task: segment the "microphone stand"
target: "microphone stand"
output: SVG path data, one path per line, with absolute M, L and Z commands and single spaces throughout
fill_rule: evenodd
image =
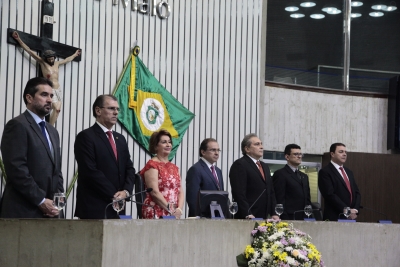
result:
M 248 215 L 252 214 L 250 213 L 251 209 L 257 202 L 264 193 L 266 191 L 266 187 L 258 197 L 249 208 L 248 211 Z
M 106 212 L 108 207 L 116 202 L 123 200 L 129 200 L 129 198 L 131 202 L 133 202 L 137 203 L 131 199 L 133 196 L 144 193 L 148 193 L 154 190 L 152 188 L 148 188 L 145 190 L 141 191 L 134 194 L 132 194 L 124 198 L 115 199 L 110 203 L 106 205 L 104 213 L 105 214 L 104 218 L 107 219 L 107 215 Z M 153 209 L 154 211 L 154 206 Z M 145 203 L 144 205 L 146 205 Z

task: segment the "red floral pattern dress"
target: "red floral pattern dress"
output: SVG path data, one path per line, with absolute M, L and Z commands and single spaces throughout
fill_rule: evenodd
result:
M 178 198 L 180 191 L 181 185 L 181 181 L 179 173 L 179 168 L 174 164 L 170 162 L 167 163 L 155 161 L 151 159 L 147 163 L 144 168 L 140 171 L 140 175 L 144 178 L 144 173 L 148 170 L 152 168 L 158 170 L 158 185 L 160 193 L 162 194 L 166 201 L 170 203 L 173 202 L 177 204 L 179 203 Z M 166 216 L 170 215 L 167 211 L 156 204 L 151 197 L 150 193 L 148 193 L 144 201 L 145 204 L 153 206 L 154 204 L 154 208 L 147 206 L 142 205 L 142 210 L 143 218 L 148 219 L 154 219 L 154 210 L 156 214 L 156 218 L 160 218 L 160 216 Z M 146 182 L 145 184 L 147 189 Z

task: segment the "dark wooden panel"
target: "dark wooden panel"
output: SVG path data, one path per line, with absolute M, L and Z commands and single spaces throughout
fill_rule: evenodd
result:
M 400 200 L 399 196 L 400 192 L 400 155 L 396 154 L 379 154 L 365 153 L 349 152 L 345 166 L 351 169 L 355 176 L 356 181 L 361 193 L 361 204 L 364 208 L 360 210 L 358 221 L 363 222 L 375 222 L 381 219 L 389 219 L 396 223 L 400 223 Z M 324 166 L 330 162 L 330 158 L 329 153 L 324 153 L 322 163 Z

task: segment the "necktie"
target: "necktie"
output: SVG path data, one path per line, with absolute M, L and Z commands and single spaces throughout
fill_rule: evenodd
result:
M 107 131 L 106 133 L 108 137 L 108 139 L 110 143 L 114 153 L 116 159 L 118 159 L 116 146 L 112 136 L 112 131 Z
M 219 181 L 216 174 L 214 165 L 212 165 L 211 168 L 212 173 L 217 184 L 218 188 L 219 189 L 220 189 L 219 185 Z
M 256 163 L 263 178 L 265 181 L 265 177 L 264 172 L 261 165 L 259 161 L 256 162 Z
M 352 193 L 350 183 L 348 178 L 343 168 L 342 167 L 338 168 L 341 170 L 342 174 L 343 177 L 346 184 L 347 188 L 350 193 L 350 204 L 352 201 Z
M 42 134 L 47 142 L 48 147 L 50 150 L 50 146 L 49 141 L 46 134 L 45 127 L 45 122 L 43 121 L 42 120 L 39 124 L 39 125 L 41 129 Z

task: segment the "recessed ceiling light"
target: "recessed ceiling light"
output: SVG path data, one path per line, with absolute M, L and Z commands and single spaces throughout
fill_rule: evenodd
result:
M 363 2 L 359 1 L 352 1 L 351 4 L 352 7 L 358 7 L 363 5 Z
M 372 12 L 368 14 L 372 17 L 380 17 L 384 15 L 384 13 L 382 12 Z
M 331 12 L 337 9 L 336 7 L 331 6 L 327 6 L 321 9 L 323 10 L 321 11 L 328 12 L 326 13 Z
M 295 18 L 301 18 L 305 16 L 304 14 L 298 13 L 294 13 L 290 15 L 290 17 Z
M 387 8 L 387 6 L 382 4 L 376 4 L 370 7 L 375 10 L 381 10 L 385 8 Z
M 289 12 L 293 12 L 298 10 L 300 9 L 296 6 L 287 6 L 289 7 L 285 7 L 285 10 Z
M 351 13 L 351 18 L 357 18 L 363 16 L 359 13 Z
M 385 8 L 382 8 L 383 11 L 387 11 L 388 12 L 392 11 L 397 10 L 397 7 L 394 5 L 390 5 Z
M 341 12 L 341 10 L 337 9 L 335 9 L 331 11 L 326 12 L 329 14 L 335 15 L 336 14 L 340 14 Z
M 300 6 L 305 7 L 312 7 L 316 5 L 314 2 L 308 1 L 306 2 L 302 2 L 300 5 Z
M 311 14 L 310 17 L 314 19 L 323 19 L 325 16 L 326 15 L 320 14 Z

